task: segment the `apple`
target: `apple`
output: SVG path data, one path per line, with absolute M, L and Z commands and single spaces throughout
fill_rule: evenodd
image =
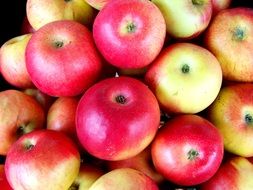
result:
M 6 155 L 9 149 L 16 140 L 21 136 L 34 130 L 40 129 L 44 127 L 45 118 L 45 114 L 42 108 L 38 102 L 31 97 L 20 91 L 12 89 L 8 89 L 10 90 L 5 90 L 0 92 L 0 142 L 1 140 L 0 147 L 0 155 Z
M 84 0 L 53 0 L 55 1 L 49 0 L 27 0 L 26 5 L 26 12 L 27 18 L 31 26 L 36 30 L 48 23 L 55 21 L 62 20 L 72 20 L 88 26 L 92 23 L 96 14 L 95 13 L 94 9 Z
M 236 84 L 222 87 L 216 100 L 210 105 L 206 111 L 208 116 L 208 120 L 212 122 L 217 128 L 221 133 L 224 139 L 224 146 L 227 151 L 237 155 L 245 157 L 249 157 L 253 156 L 253 144 L 252 140 L 253 136 L 253 104 L 252 100 L 253 94 L 253 84 L 249 83 L 244 83 L 240 84 Z
M 29 88 L 34 87 L 26 68 L 25 57 L 25 52 L 27 44 L 30 39 L 32 34 L 25 34 L 23 35 L 14 37 L 8 40 L 1 46 L 0 51 L 0 63 L 1 71 L 2 75 L 7 82 L 16 87 L 24 89 L 25 88 Z
M 35 86 L 41 91 L 51 96 L 76 96 L 81 94 L 89 87 L 96 82 L 101 73 L 102 63 L 100 55 L 96 48 L 90 31 L 86 27 L 75 21 L 64 20 L 60 21 L 56 21 L 46 24 L 34 33 L 28 43 L 26 49 L 26 62 L 27 70 Z
M 232 2 L 232 0 L 212 0 L 212 16 L 214 16 L 219 12 L 225 9 L 231 8 L 230 7 L 230 6 Z
M 25 15 L 22 22 L 20 30 L 21 35 L 25 34 L 34 33 L 36 31 L 31 25 L 28 20 L 27 15 Z
M 123 0 L 119 0 L 115 1 L 109 1 L 107 5 L 101 10 L 100 10 L 93 23 L 93 36 L 98 49 L 105 59 L 111 64 L 119 68 L 128 69 L 134 69 L 144 67 L 152 62 L 160 52 L 163 46 L 166 34 L 166 25 L 163 16 L 158 8 L 151 2 L 147 0 L 133 0 L 129 1 Z
M 151 149 L 149 145 L 148 147 L 138 154 L 137 155 L 127 159 L 116 161 L 107 161 L 106 164 L 109 171 L 120 168 L 132 168 L 140 171 L 144 173 L 152 179 L 158 184 L 160 184 L 165 181 L 165 178 L 159 173 L 158 173 L 154 167 L 151 156 Z
M 213 54 L 203 47 L 191 43 L 179 42 L 164 48 L 155 61 L 149 67 L 145 75 L 145 81 L 154 93 L 161 106 L 161 109 L 170 114 L 180 114 L 178 113 L 195 114 L 205 109 L 214 101 L 218 94 L 222 83 L 222 72 L 220 64 Z
M 152 159 L 156 170 L 168 180 L 176 184 L 184 186 L 191 186 L 200 184 L 210 179 L 217 171 L 221 164 L 224 154 L 223 141 L 222 137 L 217 128 L 213 124 L 203 117 L 196 115 L 192 115 L 179 115 L 174 117 L 165 124 L 165 126 L 160 129 L 152 143 L 151 150 Z
M 182 1 L 174 0 L 151 0 L 161 11 L 165 19 L 166 23 L 166 30 L 168 34 L 174 38 L 181 39 L 190 39 L 195 38 L 206 29 L 210 22 L 212 15 L 212 0 L 186 0 Z
M 244 7 L 237 7 L 224 10 L 218 13 L 211 22 L 209 27 L 205 34 L 204 39 L 205 47 L 211 51 L 216 57 L 219 61 L 221 65 L 223 73 L 223 78 L 226 80 L 238 81 L 243 82 L 253 82 L 253 55 L 252 53 L 253 49 L 251 36 L 253 35 L 253 9 Z
M 75 143 L 79 144 L 78 137 L 77 137 L 75 121 L 76 111 L 79 100 L 78 98 L 74 97 L 60 97 L 55 100 L 55 101 L 51 106 L 48 111 L 47 116 L 47 129 L 49 129 L 63 132 L 64 133 L 72 139 Z
M 119 168 L 121 169 L 116 169 L 106 173 L 96 180 L 90 188 L 89 190 L 108 190 L 106 189 L 115 190 L 123 189 L 140 190 L 157 190 L 159 189 L 156 183 L 149 177 L 143 173 L 137 170 L 130 168 Z
M 87 163 L 82 163 L 84 164 L 81 164 L 78 176 L 77 177 L 74 181 L 70 188 L 68 189 L 73 190 L 89 190 L 89 189 L 96 180 L 104 174 L 104 170 L 103 172 L 100 168 L 98 168 L 92 165 Z
M 214 176 L 206 182 L 200 185 L 200 190 L 219 190 L 217 189 L 224 190 L 249 190 L 253 188 L 253 180 L 252 182 L 253 174 L 253 165 L 244 157 L 236 156 L 232 158 L 223 163 L 222 164 Z
M 0 185 L 1 189 L 6 190 L 12 190 L 11 186 L 10 185 L 6 178 L 6 175 L 4 169 L 4 165 L 2 164 L 0 164 Z
M 15 142 L 10 149 L 6 157 L 5 167 L 6 177 L 13 189 L 23 190 L 28 189 L 48 189 L 61 190 L 69 188 L 78 175 L 80 164 L 80 156 L 78 150 L 72 140 L 62 133 L 57 131 L 42 129 L 24 135 Z
M 50 107 L 54 102 L 57 98 L 50 96 L 40 91 L 39 89 L 35 88 L 26 88 L 28 89 L 24 89 L 23 92 L 28 95 L 29 95 L 35 99 L 42 107 L 43 108 L 45 113 L 47 114 Z
M 111 0 L 86 0 L 87 3 L 94 8 L 98 10 L 100 10 Z
M 160 111 L 158 103 L 154 95 L 144 83 L 134 78 L 121 76 L 123 77 L 117 77 L 105 79 L 97 83 L 88 89 L 83 95 L 78 104 L 76 115 L 76 127 L 78 138 L 85 150 L 95 157 L 105 160 L 118 160 L 127 159 L 138 154 L 150 144 L 154 137 L 158 129 L 160 120 Z

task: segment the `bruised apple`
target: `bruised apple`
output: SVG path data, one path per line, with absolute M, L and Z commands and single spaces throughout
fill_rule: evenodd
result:
M 152 141 L 158 129 L 160 121 L 160 111 L 158 103 L 154 95 L 145 84 L 138 80 L 130 77 L 125 77 L 117 77 L 105 79 L 97 83 L 88 89 L 84 94 L 78 104 L 76 115 L 76 129 L 79 140 L 85 149 L 92 155 L 98 158 L 106 160 L 120 160 L 129 158 L 136 155 L 146 148 Z

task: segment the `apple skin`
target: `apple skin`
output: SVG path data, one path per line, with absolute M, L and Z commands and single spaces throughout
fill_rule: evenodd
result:
M 78 137 L 85 150 L 95 157 L 105 160 L 120 160 L 129 158 L 136 155 L 146 148 L 152 141 L 158 129 L 160 121 L 160 111 L 158 103 L 154 95 L 145 84 L 138 80 L 130 77 L 125 77 L 117 77 L 105 79 L 95 84 L 85 92 L 78 104 L 76 115 L 76 128 Z
M 104 174 L 104 170 L 103 172 L 100 168 L 98 168 L 92 165 L 87 163 L 82 163 L 84 164 L 81 164 L 78 176 L 77 177 L 71 186 L 71 188 L 79 190 L 89 190 L 89 189 L 96 180 Z
M 107 160 L 106 165 L 109 170 L 109 171 L 120 168 L 132 168 L 138 170 L 142 172 L 148 176 L 152 179 L 158 184 L 160 184 L 165 181 L 165 178 L 159 173 L 158 173 L 154 167 L 151 156 L 151 148 L 149 145 L 148 147 L 138 154 L 128 159 L 116 161 L 108 161 Z
M 31 25 L 28 20 L 27 15 L 25 15 L 22 22 L 20 31 L 21 35 L 26 34 L 30 34 L 31 32 L 31 34 L 35 32 L 36 31 Z
M 203 47 L 190 43 L 182 43 L 175 43 L 163 49 L 157 58 L 149 67 L 145 75 L 145 81 L 156 96 L 160 104 L 162 110 L 169 114 L 178 114 L 182 113 L 189 114 L 194 114 L 204 110 L 214 101 L 218 94 L 222 83 L 222 71 L 219 63 L 213 54 Z
M 196 37 L 206 29 L 210 22 L 212 15 L 212 5 L 211 0 L 184 0 L 186 1 L 171 0 L 167 1 L 163 0 L 151 0 L 161 11 L 165 19 L 166 23 L 166 30 L 168 34 L 174 38 L 181 39 L 191 39 Z
M 232 158 L 223 163 L 222 163 L 220 167 L 216 173 L 211 179 L 204 183 L 200 185 L 200 190 L 249 190 L 253 188 L 253 183 L 252 179 L 253 175 L 253 165 L 244 157 L 236 156 Z
M 78 150 L 72 140 L 62 133 L 57 131 L 42 129 L 24 135 L 17 140 L 10 149 L 6 157 L 5 168 L 6 176 L 11 186 L 15 189 L 23 190 L 28 189 L 48 189 L 61 190 L 69 188 L 78 175 L 80 164 L 80 156 Z
M 13 190 L 10 185 L 8 181 L 7 180 L 6 175 L 4 169 L 4 165 L 2 164 L 0 164 L 0 185 L 1 189 L 6 190 Z
M 55 100 L 55 101 L 51 106 L 48 111 L 47 116 L 47 129 L 49 129 L 63 132 L 64 133 L 68 136 L 79 146 L 79 142 L 76 131 L 75 119 L 77 106 L 79 101 L 79 99 L 75 97 L 60 97 Z
M 44 1 L 36 0 L 27 0 L 26 5 L 26 12 L 27 18 L 31 26 L 36 30 L 48 23 L 55 21 L 62 20 L 72 20 L 88 26 L 92 23 L 96 14 L 95 13 L 94 9 L 84 0 L 77 0 L 73 1 L 69 0 L 42 0 Z
M 139 190 L 157 190 L 159 189 L 157 185 L 153 180 L 143 173 L 137 170 L 130 168 L 119 168 L 121 169 L 116 169 L 106 173 L 96 180 L 90 188 L 89 190 L 109 190 L 107 189 L 114 190 L 124 189 Z
M 93 28 L 93 34 L 94 40 L 99 50 L 105 59 L 111 64 L 119 68 L 126 69 L 135 69 L 144 67 L 151 63 L 160 52 L 163 46 L 166 34 L 166 27 L 164 19 L 159 9 L 154 4 L 147 0 L 133 0 L 129 1 L 121 0 L 111 1 L 101 10 L 99 12 L 94 21 Z
M 38 102 L 31 97 L 20 91 L 12 89 L 7 90 L 0 92 L 0 137 L 1 141 L 0 148 L 0 155 L 6 155 L 9 149 L 12 145 L 18 138 L 24 134 L 31 132 L 31 131 L 40 129 L 44 127 L 45 119 L 45 115 L 44 111 Z
M 245 157 L 249 157 L 253 156 L 253 144 L 252 140 L 253 136 L 253 104 L 252 100 L 253 94 L 253 84 L 249 83 L 244 83 L 240 84 L 237 84 L 226 86 L 221 89 L 219 94 L 216 100 L 210 105 L 206 111 L 208 119 L 214 124 L 221 133 L 224 139 L 224 146 L 227 151 L 237 155 Z
M 165 126 L 160 129 L 152 143 L 151 150 L 152 159 L 156 170 L 168 180 L 176 184 L 184 186 L 191 186 L 200 184 L 210 179 L 217 171 L 222 161 L 224 153 L 223 142 L 222 136 L 212 123 L 202 117 L 195 115 L 180 115 L 174 117 L 165 124 Z
M 31 79 L 36 87 L 43 92 L 51 96 L 76 96 L 82 93 L 94 83 L 95 83 L 100 75 L 102 67 L 102 63 L 100 55 L 96 48 L 90 31 L 84 26 L 74 21 L 62 20 L 64 21 L 55 21 L 45 25 L 33 34 L 27 45 L 26 52 L 26 66 Z
M 212 0 L 212 17 L 213 17 L 219 12 L 225 9 L 231 8 L 230 7 L 230 6 L 232 2 L 232 0 Z
M 251 8 L 241 7 L 234 8 L 226 9 L 220 12 L 214 17 L 207 30 L 204 37 L 204 41 L 205 47 L 211 51 L 216 57 L 219 61 L 221 65 L 223 73 L 223 78 L 226 80 L 238 81 L 243 82 L 253 82 L 253 53 L 252 55 L 253 47 L 253 42 L 251 37 L 249 37 L 253 35 L 253 11 Z
M 24 34 L 26 35 L 22 35 L 14 37 L 5 42 L 1 47 L 0 52 L 0 63 L 1 71 L 2 75 L 7 82 L 16 87 L 24 89 L 25 88 L 29 88 L 34 87 L 26 68 L 25 57 L 25 52 L 27 44 L 30 39 L 32 34 Z
M 100 10 L 111 0 L 86 0 L 87 3 L 94 8 L 98 10 Z

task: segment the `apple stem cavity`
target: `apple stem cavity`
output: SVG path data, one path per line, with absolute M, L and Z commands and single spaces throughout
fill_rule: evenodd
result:
M 24 146 L 25 150 L 29 151 L 33 149 L 35 145 L 32 143 L 30 142 L 32 141 L 27 140 L 24 144 Z
M 33 129 L 33 127 L 30 127 L 33 125 L 30 123 L 26 124 L 23 124 L 19 126 L 18 127 L 16 132 L 18 136 L 19 137 L 20 137 L 25 134 L 31 132 Z
M 188 64 L 184 64 L 181 69 L 182 72 L 185 73 L 189 73 L 190 69 L 189 65 Z
M 246 124 L 251 125 L 253 124 L 253 116 L 250 114 L 246 114 L 245 116 L 245 120 Z
M 115 99 L 117 103 L 121 104 L 125 104 L 126 102 L 126 98 L 122 95 L 118 95 L 118 97 L 117 95 Z
M 63 47 L 64 43 L 63 41 L 55 41 L 53 44 L 55 48 L 58 48 L 56 49 Z
M 192 0 L 192 4 L 195 5 L 203 5 L 204 4 L 203 0 Z
M 79 184 L 74 182 L 69 188 L 68 190 L 78 190 L 79 188 Z
M 244 40 L 245 36 L 245 30 L 239 27 L 236 27 L 233 31 L 232 39 L 237 41 L 241 41 Z
M 192 149 L 188 151 L 187 156 L 188 160 L 195 160 L 198 156 L 199 154 L 197 150 L 193 149 Z

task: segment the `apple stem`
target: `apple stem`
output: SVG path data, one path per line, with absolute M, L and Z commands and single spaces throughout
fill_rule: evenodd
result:
M 197 158 L 199 154 L 197 150 L 193 149 L 191 149 L 187 154 L 188 157 L 186 157 L 190 160 L 195 160 L 196 158 L 196 156 Z
M 125 104 L 126 102 L 126 98 L 122 95 L 118 95 L 115 99 L 117 103 L 121 104 Z
M 252 125 L 253 123 L 253 116 L 249 114 L 246 114 L 245 116 L 245 120 L 248 125 Z

